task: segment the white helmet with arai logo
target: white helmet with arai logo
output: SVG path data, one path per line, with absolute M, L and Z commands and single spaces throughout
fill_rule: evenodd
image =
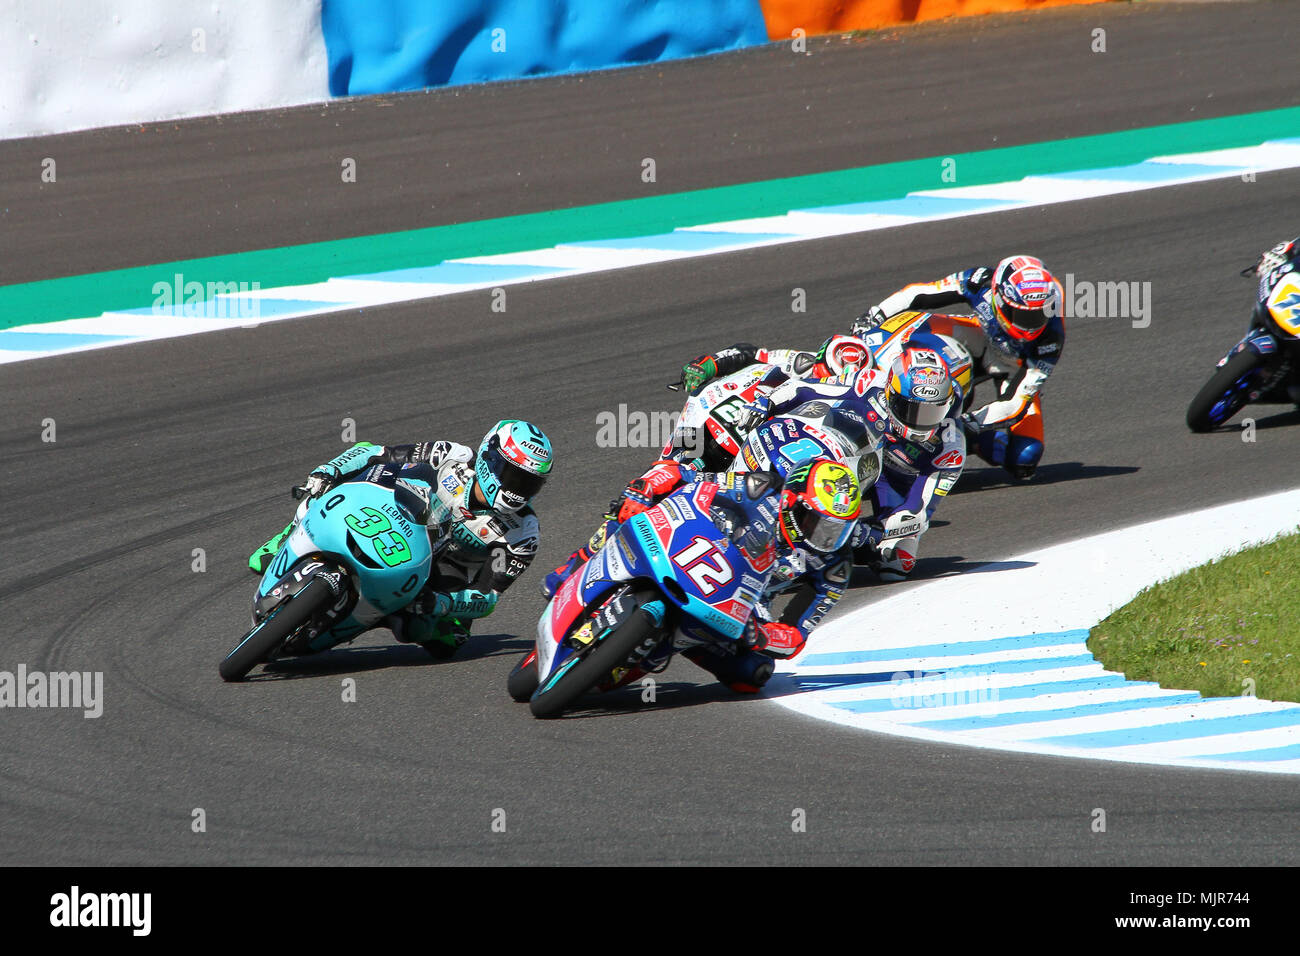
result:
M 541 490 L 552 468 L 552 447 L 546 435 L 532 423 L 519 420 L 501 420 L 487 432 L 479 447 L 475 462 L 476 480 L 486 503 L 491 509 L 511 513 L 519 511 Z

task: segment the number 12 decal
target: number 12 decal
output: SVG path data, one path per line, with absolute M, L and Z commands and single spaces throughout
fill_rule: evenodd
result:
M 693 538 L 692 544 L 671 556 L 672 561 L 685 572 L 702 594 L 707 597 L 711 595 L 734 578 L 734 573 L 728 562 L 711 541 L 698 535 Z

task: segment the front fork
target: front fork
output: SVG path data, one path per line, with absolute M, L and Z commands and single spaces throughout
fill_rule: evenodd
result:
M 1279 345 L 1275 337 L 1265 329 L 1258 326 L 1252 326 L 1233 348 L 1219 360 L 1216 367 L 1222 367 L 1235 355 L 1249 348 L 1262 357 L 1267 358 L 1274 355 L 1278 352 Z
M 1300 389 L 1293 382 L 1285 390 L 1286 394 L 1269 395 L 1276 390 L 1281 391 L 1281 387 L 1288 384 L 1287 380 L 1290 376 L 1291 362 L 1283 354 L 1283 347 L 1275 335 L 1259 325 L 1253 325 L 1239 341 L 1215 366 L 1220 369 L 1235 355 L 1248 349 L 1255 352 L 1263 360 L 1254 373 L 1255 379 L 1249 386 L 1248 401 L 1253 402 L 1263 400 L 1291 401 L 1300 404 Z
M 667 612 L 665 603 L 660 597 L 638 602 L 631 586 L 626 585 L 612 591 L 595 613 L 562 642 L 578 654 L 586 654 L 607 635 L 619 627 L 636 614 L 643 614 L 657 631 L 634 651 L 636 661 L 629 660 L 627 668 L 618 668 L 612 677 L 612 686 L 619 684 L 629 671 L 652 655 L 662 642 L 664 625 Z
M 349 615 L 357 600 L 355 584 L 347 570 L 318 556 L 312 556 L 300 560 L 281 576 L 270 590 L 254 598 L 253 617 L 254 625 L 270 614 L 274 609 L 295 596 L 317 577 L 325 580 L 337 599 L 320 621 L 313 621 L 285 644 L 284 652 L 291 654 L 307 654 L 319 649 L 311 646 L 312 641 Z

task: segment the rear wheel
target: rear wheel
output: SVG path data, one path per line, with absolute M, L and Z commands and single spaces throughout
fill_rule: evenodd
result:
M 1263 362 L 1263 358 L 1251 349 L 1247 348 L 1231 357 L 1222 367 L 1218 368 L 1192 401 L 1188 409 L 1186 419 L 1188 427 L 1194 432 L 1202 433 L 1210 431 L 1224 424 L 1246 404 L 1251 380 Z
M 521 703 L 527 702 L 536 690 L 538 685 L 536 658 L 536 649 L 530 650 L 527 655 L 518 661 L 510 673 L 507 680 L 507 689 L 509 694 L 514 701 Z
M 330 607 L 335 602 L 335 595 L 326 581 L 316 577 L 292 597 L 272 610 L 270 614 L 251 629 L 240 642 L 219 665 L 220 676 L 227 682 L 242 680 L 250 670 L 264 661 L 301 627 L 309 622 L 314 615 Z
M 535 692 L 530 701 L 530 710 L 535 717 L 544 718 L 557 717 L 584 693 L 610 677 L 615 668 L 634 665 L 645 654 L 634 654 L 647 639 L 654 636 L 657 627 L 639 608 L 585 656 L 561 672 L 560 676 Z

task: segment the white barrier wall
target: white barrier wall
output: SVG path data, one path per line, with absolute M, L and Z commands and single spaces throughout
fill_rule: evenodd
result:
M 320 0 L 0 0 L 0 139 L 122 124 L 328 100 L 326 49 L 321 33 Z

